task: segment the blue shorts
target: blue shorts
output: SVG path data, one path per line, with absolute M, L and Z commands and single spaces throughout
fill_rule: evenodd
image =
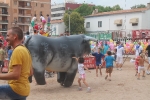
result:
M 98 67 L 102 65 L 100 62 L 96 62 L 96 66 L 98 66 Z
M 0 100 L 6 99 L 10 99 L 13 100 L 11 99 L 16 100 L 26 100 L 26 96 L 22 96 L 14 92 L 9 85 L 0 85 Z

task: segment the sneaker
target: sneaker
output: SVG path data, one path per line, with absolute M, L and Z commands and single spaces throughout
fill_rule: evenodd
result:
M 87 93 L 90 93 L 91 92 L 91 88 L 87 88 Z
M 119 70 L 121 71 L 123 69 L 120 68 Z
M 79 86 L 78 91 L 82 91 L 82 88 L 80 87 Z
M 146 74 L 149 75 L 150 73 L 149 71 L 146 71 Z

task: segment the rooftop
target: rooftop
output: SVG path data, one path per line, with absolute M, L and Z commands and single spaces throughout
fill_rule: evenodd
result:
M 127 13 L 140 12 L 148 10 L 148 8 L 139 8 L 137 9 L 122 10 L 114 11 L 107 12 L 97 13 L 92 15 L 86 16 L 85 17 L 85 18 L 89 17 L 102 16 L 107 15 L 120 14 Z

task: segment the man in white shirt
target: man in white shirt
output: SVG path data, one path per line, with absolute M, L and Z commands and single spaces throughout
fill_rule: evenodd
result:
M 123 70 L 121 68 L 123 63 L 123 59 L 124 49 L 123 44 L 119 43 L 119 45 L 115 48 L 117 49 L 116 56 L 117 54 L 116 63 L 117 70 L 120 69 L 118 70 Z
M 135 46 L 134 50 L 135 48 L 135 57 L 138 57 L 141 52 L 142 54 L 143 48 L 141 45 L 141 42 L 137 42 L 139 43 Z

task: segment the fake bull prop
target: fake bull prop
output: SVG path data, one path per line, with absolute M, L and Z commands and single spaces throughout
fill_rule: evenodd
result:
M 75 56 L 78 57 L 82 56 L 85 54 L 89 54 L 91 51 L 89 41 L 97 41 L 96 39 L 83 35 L 78 35 L 66 36 L 55 38 L 50 38 L 38 35 L 34 35 L 25 40 L 25 45 L 28 49 L 30 52 L 32 57 L 32 61 L 34 74 L 33 74 L 37 83 L 37 84 L 42 85 L 46 84 L 44 73 L 45 73 L 45 70 L 49 70 L 58 72 L 57 76 L 57 80 L 62 86 L 67 87 L 71 86 L 74 80 L 77 70 L 77 61 L 74 59 L 71 58 Z M 32 82 L 32 78 L 30 76 L 29 81 Z

